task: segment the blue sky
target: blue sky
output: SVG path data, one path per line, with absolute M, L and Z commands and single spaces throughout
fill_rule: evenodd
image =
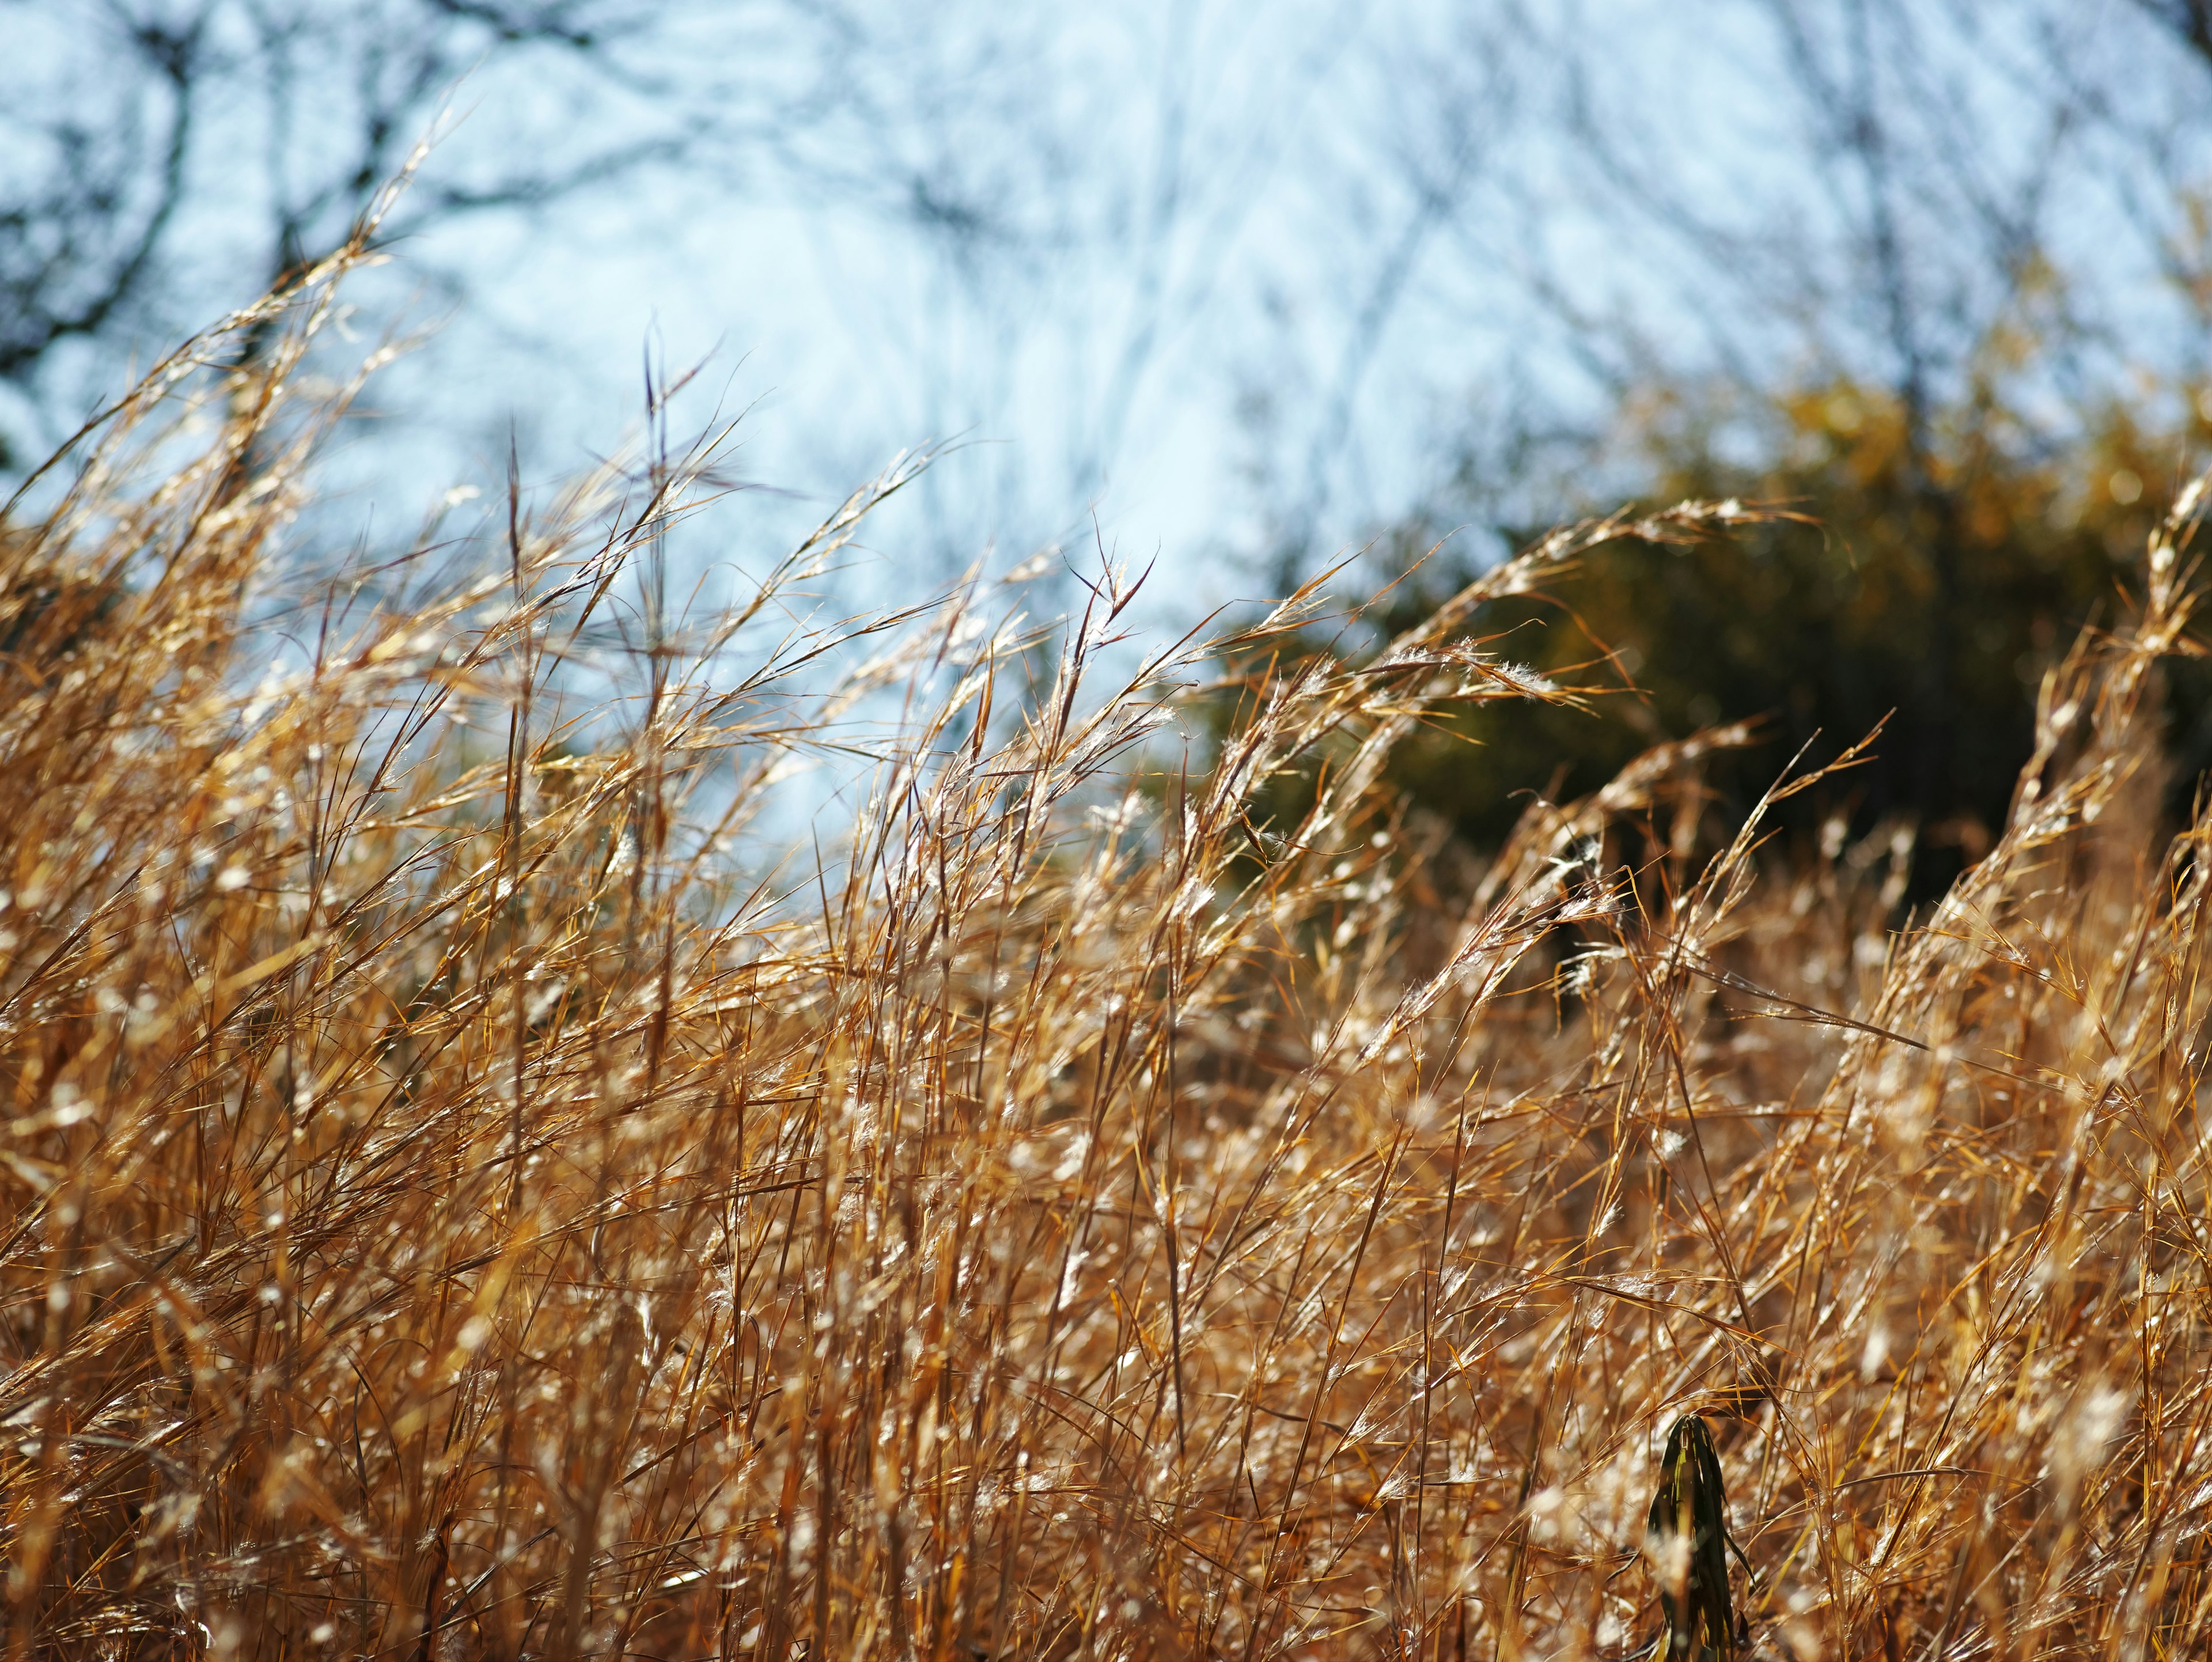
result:
M 1863 182 L 1819 161 L 1822 117 L 1790 72 L 1790 19 L 1839 75 L 1852 63 L 1841 20 L 1868 17 L 1876 44 L 1915 43 L 1880 72 L 1902 135 L 1968 158 L 1948 190 L 1904 204 L 1919 302 L 1934 320 L 1972 311 L 1978 253 L 1967 194 L 2001 203 L 2047 174 L 2039 213 L 2080 265 L 2120 353 L 2191 351 L 2150 263 L 2167 226 L 2128 223 L 2114 186 L 2158 148 L 2191 166 L 2190 70 L 2155 54 L 2130 0 L 2027 0 L 2011 7 L 1755 0 L 1401 0 L 909 9 L 857 0 L 807 14 L 841 21 L 840 108 L 817 121 L 747 124 L 821 70 L 825 33 L 793 33 L 777 4 L 670 7 L 639 59 L 655 91 L 612 94 L 531 64 L 489 63 L 459 88 L 459 121 L 428 163 L 427 182 L 469 178 L 507 157 L 650 131 L 674 110 L 735 111 L 680 169 L 643 172 L 531 213 L 473 216 L 400 246 L 395 264 L 362 285 L 364 329 L 404 316 L 438 329 L 382 386 L 337 468 L 367 519 L 410 526 L 425 496 L 499 474 L 510 423 L 538 480 L 575 470 L 635 428 L 646 354 L 678 368 L 704 362 L 689 413 L 744 411 L 740 471 L 770 487 L 724 514 L 699 558 L 757 559 L 904 447 L 955 437 L 964 444 L 874 530 L 854 598 L 904 597 L 981 557 L 1007 566 L 1045 545 L 1157 564 L 1154 603 L 1173 618 L 1270 587 L 1266 554 L 1288 527 L 1322 557 L 1425 503 L 1528 521 L 1634 486 L 1634 460 L 1587 444 L 1516 475 L 1495 459 L 1529 431 L 1599 435 L 1625 384 L 1751 364 L 1770 380 L 1887 368 L 1858 242 Z M 279 134 L 252 113 L 211 113 L 201 203 L 174 257 L 176 294 L 234 302 L 240 234 L 268 179 L 313 169 L 319 136 L 310 107 Z M 101 88 L 94 5 L 0 5 L 16 78 L 38 91 Z M 2044 105 L 2067 82 L 2110 114 L 2051 141 Z M 1488 505 L 1442 489 L 1467 454 L 1492 457 Z M 88 356 L 81 397 L 117 372 Z

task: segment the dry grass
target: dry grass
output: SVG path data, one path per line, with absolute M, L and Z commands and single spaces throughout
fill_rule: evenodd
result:
M 193 346 L 78 447 L 69 499 L 4 533 L 0 1080 L 9 1093 L 0 1283 L 7 1617 L 12 1655 L 997 1657 L 1622 1656 L 1661 1637 L 1644 1525 L 1669 1426 L 1706 1412 L 1747 1568 L 1731 1570 L 1753 1655 L 2200 1656 L 2212 1631 L 2212 1245 L 2200 1080 L 2212 1001 L 2212 819 L 2162 842 L 2148 705 L 2190 610 L 2172 529 L 2153 551 L 2136 621 L 2082 648 L 2045 689 L 2040 745 L 2001 843 L 1919 928 L 1890 935 L 1903 836 L 1760 872 L 1756 831 L 1700 852 L 1692 745 L 1655 754 L 1589 802 L 1538 807 L 1478 882 L 1451 880 L 1376 782 L 1388 747 L 1445 700 L 1543 695 L 1464 637 L 1484 596 L 1531 587 L 1613 523 L 1553 537 L 1364 666 L 1267 668 L 1316 600 L 1097 685 L 1123 594 L 1109 586 L 1068 633 L 1054 679 L 1020 697 L 1021 639 L 985 587 L 871 629 L 878 652 L 823 692 L 775 598 L 818 569 L 872 498 L 864 492 L 702 645 L 682 648 L 652 596 L 659 536 L 712 489 L 695 455 L 612 474 L 514 532 L 496 570 L 433 592 L 388 572 L 264 618 L 321 413 L 293 390 L 338 271 Z M 914 688 L 841 851 L 764 886 L 730 840 L 816 736 Z M 1164 776 L 1159 738 L 1224 658 L 1248 667 L 1219 757 Z M 165 424 L 242 328 L 282 338 L 187 431 Z M 1244 817 L 1270 774 L 1324 763 L 1312 817 L 1279 837 Z M 1687 534 L 1732 509 L 1688 507 L 1656 528 Z

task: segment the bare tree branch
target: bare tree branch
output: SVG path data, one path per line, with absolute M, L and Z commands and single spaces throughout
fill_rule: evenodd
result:
M 136 295 L 150 273 L 164 236 L 183 198 L 205 13 L 180 27 L 134 21 L 126 30 L 130 45 L 167 88 L 168 103 L 150 206 L 135 210 L 130 137 L 120 136 L 119 154 L 101 165 L 99 135 L 70 116 L 57 118 L 44 128 L 45 136 L 58 155 L 57 176 L 42 197 L 0 209 L 0 378 L 15 380 L 61 340 L 98 333 Z
M 2212 69 L 2212 0 L 2135 0 L 2141 9 L 2184 41 Z
M 21 161 L 0 188 L 0 378 L 36 400 L 42 368 L 62 342 L 182 325 L 163 305 L 179 219 L 196 205 L 259 222 L 258 268 L 237 271 L 227 291 L 191 303 L 235 304 L 268 285 L 282 286 L 347 240 L 368 206 L 463 82 L 526 64 L 540 94 L 570 107 L 571 119 L 503 148 L 504 159 L 430 177 L 385 235 L 410 236 L 469 214 L 537 209 L 648 168 L 681 164 L 700 142 L 732 126 L 732 89 L 698 74 L 685 81 L 658 44 L 678 9 L 638 9 L 617 0 L 343 0 L 309 9 L 271 0 L 202 0 L 189 8 L 108 0 L 90 13 L 64 0 L 25 0 L 10 10 L 35 16 L 83 50 L 84 94 L 56 82 L 48 104 L 0 94 L 0 142 Z M 805 0 L 767 0 L 682 17 L 721 27 L 782 19 L 799 39 L 821 36 Z M 757 104 L 796 121 L 834 107 L 822 75 L 787 101 L 781 85 L 757 88 Z M 258 133 L 263 185 L 235 159 L 243 134 Z M 620 104 L 619 119 L 580 120 L 593 100 Z

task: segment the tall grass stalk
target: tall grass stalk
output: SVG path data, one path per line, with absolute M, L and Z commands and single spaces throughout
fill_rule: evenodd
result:
M 351 253 L 167 363 L 70 452 L 47 506 L 0 529 L 0 1538 L 11 1656 L 1617 1657 L 1666 1639 L 1644 1543 L 1667 1428 L 1707 1414 L 1744 1559 L 1729 1594 L 1758 1656 L 2190 1657 L 2212 1645 L 2212 1178 L 2200 1090 L 2212 1001 L 2212 820 L 2160 831 L 2154 666 L 2186 645 L 2192 491 L 2150 550 L 2133 621 L 2085 642 L 2043 687 L 2037 746 L 2002 838 L 1932 913 L 1894 933 L 1910 834 L 1832 837 L 1790 866 L 1759 832 L 1705 841 L 1698 761 L 1738 729 L 1656 750 L 1588 801 L 1530 806 L 1510 847 L 1468 873 L 1386 788 L 1391 746 L 1453 700 L 1563 697 L 1469 637 L 1486 598 L 1531 589 L 1625 521 L 1566 529 L 1491 573 L 1417 631 L 1354 663 L 1297 657 L 1318 587 L 1229 636 L 1127 656 L 1124 586 L 1104 581 L 1030 686 L 1040 642 L 981 583 L 904 616 L 803 630 L 788 607 L 907 469 L 860 493 L 725 618 L 688 632 L 635 586 L 671 526 L 714 496 L 711 453 L 654 451 L 537 514 L 516 494 L 496 558 L 458 577 L 359 571 L 272 616 L 337 394 L 309 396 L 302 364 Z M 761 879 L 736 833 L 842 721 L 907 699 L 836 846 Z M 1302 825 L 1255 820 L 1261 786 L 1296 768 L 1315 779 Z M 1640 529 L 1700 535 L 1741 510 L 1692 503 Z

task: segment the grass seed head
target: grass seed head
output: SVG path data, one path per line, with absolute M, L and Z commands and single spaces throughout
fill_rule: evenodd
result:
M 715 491 L 713 450 L 653 452 L 494 521 L 479 563 L 438 551 L 310 585 L 294 554 L 335 405 L 297 389 L 343 259 L 158 368 L 0 529 L 0 1598 L 12 1654 L 1098 1657 L 1614 1654 L 1644 1621 L 1638 1545 L 1659 1582 L 1669 1655 L 1874 1655 L 2202 1654 L 2212 1639 L 2212 1501 L 2198 1434 L 2212 1411 L 2212 1154 L 2200 1088 L 2212 1003 L 2212 819 L 2160 825 L 2155 676 L 2194 604 L 2182 520 L 2131 620 L 2090 637 L 2051 675 L 2011 820 L 1937 910 L 1901 917 L 1908 829 L 1839 830 L 1815 851 L 1702 838 L 1698 767 L 1736 728 L 1658 747 L 1588 800 L 1533 803 L 1496 856 L 1475 865 L 1390 794 L 1388 757 L 1454 697 L 1570 698 L 1483 655 L 1482 613 L 1609 536 L 1683 534 L 1731 516 L 1727 505 L 1563 528 L 1358 665 L 1285 660 L 1327 596 L 1316 587 L 1246 630 L 1127 661 L 1112 583 L 1059 648 L 981 580 L 902 615 L 793 631 L 804 595 L 915 460 L 857 493 L 725 616 L 684 618 L 663 602 L 655 551 Z M 757 853 L 793 770 L 831 756 L 871 776 L 803 858 Z M 1749 1571 L 1732 1589 L 1719 1456 L 1701 1418 L 1676 1421 L 1649 1511 L 1643 1440 L 1680 1403 L 1722 1413 Z M 243 330 L 258 331 L 256 397 L 225 396 Z

